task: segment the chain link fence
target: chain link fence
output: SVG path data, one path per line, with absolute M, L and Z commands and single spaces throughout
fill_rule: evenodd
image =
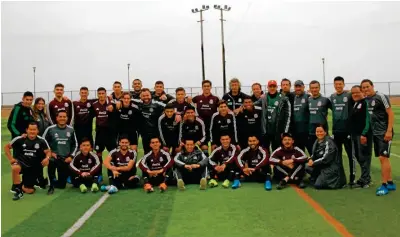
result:
M 396 81 L 394 82 L 374 82 L 375 90 L 376 90 L 389 96 L 400 96 L 400 81 Z M 1 95 L 1 106 L 10 106 L 20 102 L 24 92 L 2 92 Z M 332 83 L 326 84 L 321 84 L 321 93 L 326 96 L 328 96 L 334 93 L 334 87 Z M 201 87 L 184 87 L 188 96 L 195 96 L 201 94 L 202 90 Z M 54 98 L 53 91 L 44 91 L 40 92 L 36 92 L 36 97 L 40 97 L 45 98 L 46 102 Z M 64 95 L 73 100 L 79 100 L 79 90 L 75 90 L 71 91 L 65 91 Z M 223 87 L 215 87 L 211 89 L 213 94 L 219 97 L 223 97 Z M 251 95 L 251 86 L 242 86 L 242 92 Z M 89 90 L 89 99 L 96 98 L 97 94 L 96 90 Z M 165 91 L 169 94 L 175 96 L 175 88 L 166 88 Z M 357 83 L 346 83 L 346 89 L 350 89 L 353 85 L 357 85 Z M 267 86 L 263 85 L 263 89 L 265 90 Z M 308 88 L 308 85 L 305 86 Z

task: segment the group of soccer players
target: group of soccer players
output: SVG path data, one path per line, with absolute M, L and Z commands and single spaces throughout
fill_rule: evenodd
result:
M 97 89 L 97 99 L 88 99 L 89 91 L 87 87 L 80 88 L 80 100 L 72 101 L 64 95 L 64 85 L 56 84 L 54 88 L 55 98 L 45 106 L 44 98 L 36 98 L 33 105 L 33 94 L 27 91 L 23 96 L 22 101 L 14 106 L 8 122 L 8 127 L 12 135 L 12 141 L 4 147 L 6 156 L 11 164 L 14 200 L 20 199 L 24 193 L 35 193 L 35 187 L 45 188 L 49 184 L 48 194 L 53 194 L 56 187 L 62 189 L 69 183 L 84 193 L 89 189 L 93 192 L 104 191 L 115 194 L 120 189 L 136 188 L 142 185 L 146 192 L 153 192 L 155 186 L 164 193 L 169 185 L 177 185 L 180 190 L 184 190 L 186 184 L 199 184 L 201 189 L 218 186 L 221 181 L 224 188 L 239 188 L 242 182 L 262 182 L 266 190 L 272 190 L 271 181 L 277 180 L 277 189 L 284 189 L 290 182 L 303 189 L 306 185 L 304 181 L 306 173 L 310 173 L 309 184 L 318 189 L 337 189 L 346 186 L 346 177 L 342 162 L 342 147 L 344 146 L 349 162 L 349 186 L 353 188 L 368 188 L 371 183 L 370 168 L 373 145 L 376 156 L 380 159 L 382 170 L 382 184 L 375 193 L 381 197 L 396 189 L 392 177 L 389 159 L 393 130 L 394 115 L 388 97 L 374 90 L 373 81 L 366 79 L 349 90 L 344 90 L 345 85 L 343 77 L 335 77 L 334 81 L 335 93 L 328 98 L 321 95 L 319 81 L 311 81 L 307 92 L 303 82 L 299 80 L 294 83 L 294 93 L 289 79 L 282 79 L 279 92 L 277 81 L 269 80 L 265 94 L 260 83 L 253 83 L 251 96 L 242 92 L 240 82 L 236 77 L 229 82 L 229 91 L 221 99 L 211 93 L 212 84 L 209 80 L 202 81 L 202 94 L 192 97 L 186 95 L 184 88 L 177 88 L 175 98 L 165 92 L 163 81 L 157 81 L 153 91 L 143 87 L 140 79 L 135 79 L 132 84 L 133 92 L 122 91 L 121 83 L 117 81 L 113 84 L 113 91 L 110 95 L 103 86 Z M 332 135 L 328 131 L 328 110 L 332 111 Z M 103 165 L 107 170 L 109 186 L 103 181 L 102 172 Z M 143 158 L 137 155 L 140 136 L 144 152 Z M 356 160 L 361 168 L 360 177 L 356 182 Z M 43 176 L 43 166 L 48 166 L 48 181 Z M 93 119 L 95 119 L 95 136 L 93 140 Z M 105 148 L 109 155 L 103 157 Z M 141 170 L 141 176 L 137 171 L 138 166 Z

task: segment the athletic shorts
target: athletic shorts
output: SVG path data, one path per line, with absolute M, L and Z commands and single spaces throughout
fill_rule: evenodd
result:
M 385 157 L 389 158 L 390 156 L 390 152 L 392 140 L 388 142 L 384 141 L 384 135 L 373 135 L 374 150 L 375 156 L 376 157 L 382 156 Z
M 98 152 L 99 153 L 104 151 L 106 148 L 109 152 L 117 147 L 117 139 L 116 135 L 111 129 L 105 128 L 106 129 L 102 128 L 97 130 L 96 131 L 96 135 L 94 143 L 94 147 L 97 153 Z
M 36 169 L 32 167 L 21 167 L 22 178 L 22 182 L 25 187 L 28 188 L 33 189 L 35 184 L 37 180 L 38 174 Z

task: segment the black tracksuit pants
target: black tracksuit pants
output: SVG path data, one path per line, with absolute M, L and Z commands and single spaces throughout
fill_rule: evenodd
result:
M 196 169 L 192 169 L 192 171 L 190 171 L 183 167 L 176 167 L 174 171 L 175 171 L 175 175 L 176 179 L 181 179 L 183 180 L 185 184 L 199 184 L 200 180 L 207 177 L 208 169 L 207 167 L 200 167 Z
M 360 136 L 356 135 L 352 135 L 351 138 L 353 156 L 358 162 L 361 168 L 361 174 L 359 180 L 361 182 L 365 184 L 367 184 L 371 182 L 371 173 L 370 169 L 371 165 L 372 149 L 372 136 L 368 136 L 367 139 L 367 144 L 361 144 L 360 141 Z M 354 168 L 354 175 L 355 173 L 355 166 Z
M 343 146 L 344 146 L 348 158 L 350 175 L 349 176 L 349 182 L 352 183 L 355 181 L 355 170 L 356 160 L 352 152 L 352 144 L 351 140 L 350 135 L 349 135 L 345 133 L 334 133 L 333 136 L 334 136 L 334 140 L 338 148 L 338 154 L 340 158 L 340 160 L 342 160 Z

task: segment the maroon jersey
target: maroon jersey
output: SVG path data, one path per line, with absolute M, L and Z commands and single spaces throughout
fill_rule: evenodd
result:
M 268 164 L 268 154 L 266 150 L 264 150 L 260 145 L 259 147 L 254 150 L 253 150 L 249 147 L 241 151 L 237 158 L 237 162 L 238 166 L 242 169 L 246 168 L 246 163 L 248 168 L 251 168 L 258 169 Z
M 77 126 L 91 126 L 93 121 L 93 113 L 89 112 L 91 111 L 92 103 L 95 101 L 93 101 L 88 100 L 84 102 L 80 101 L 75 101 L 73 102 L 74 112 L 74 125 Z
M 101 164 L 100 160 L 96 154 L 92 152 L 90 152 L 86 155 L 80 152 L 78 152 L 71 162 L 70 165 L 71 170 L 78 175 L 80 175 L 84 172 L 88 172 L 89 174 L 93 176 L 95 174 L 100 170 Z
M 121 167 L 128 166 L 128 165 L 130 161 L 134 161 L 134 166 L 135 168 L 137 155 L 136 151 L 132 150 L 129 150 L 125 153 L 127 154 L 122 154 L 121 150 L 119 149 L 113 149 L 109 154 L 109 155 L 111 158 L 111 165 L 115 166 L 116 167 Z
M 161 149 L 157 155 L 156 155 L 151 151 L 145 155 L 144 156 L 141 161 L 139 165 L 142 171 L 145 172 L 150 171 L 163 169 L 165 171 L 170 168 L 173 164 L 173 160 L 171 158 L 169 153 Z
M 66 111 L 68 117 L 67 124 L 71 126 L 72 126 L 72 122 L 74 118 L 74 111 L 72 102 L 68 99 L 67 100 L 63 98 L 59 101 L 55 98 L 47 104 L 47 115 L 50 123 L 52 124 L 56 124 L 56 117 L 58 112 L 62 110 Z
M 284 160 L 288 160 L 292 159 L 296 163 L 303 163 L 307 161 L 307 155 L 300 148 L 296 147 L 292 148 L 293 149 L 288 149 L 281 147 L 279 147 L 272 153 L 269 159 L 269 162 L 273 164 L 281 164 Z
M 108 118 L 109 112 L 107 109 L 107 107 L 111 104 L 106 100 L 104 104 L 102 104 L 97 100 L 98 101 L 94 102 L 91 109 L 93 114 L 96 118 L 96 129 L 101 128 L 108 128 L 109 126 Z
M 217 147 L 211 154 L 209 158 L 209 163 L 211 166 L 215 166 L 225 164 L 232 163 L 236 158 L 238 154 L 238 151 L 234 145 L 230 144 L 230 145 L 226 151 L 222 146 Z
M 171 103 L 174 107 L 174 111 L 175 109 L 176 114 L 181 115 L 185 112 L 184 111 L 187 107 L 191 107 L 191 104 L 187 103 L 189 102 L 183 101 L 183 103 L 179 103 L 176 99 L 172 99 L 169 103 Z
M 196 109 L 198 114 L 200 118 L 202 118 L 205 123 L 205 124 L 209 125 L 211 120 L 212 115 L 217 111 L 218 106 L 219 98 L 211 94 L 208 96 L 206 96 L 202 94 L 203 95 L 198 95 L 193 98 L 192 100 L 196 105 Z

